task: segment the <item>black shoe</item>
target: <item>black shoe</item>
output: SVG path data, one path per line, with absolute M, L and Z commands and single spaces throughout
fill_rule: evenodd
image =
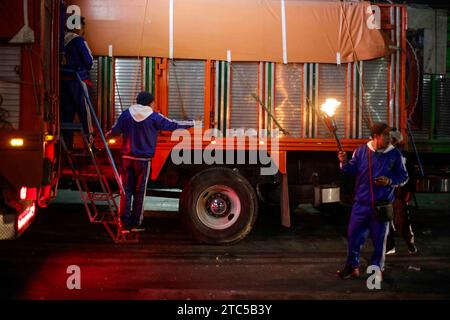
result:
M 414 243 L 412 241 L 411 243 L 407 243 L 407 246 L 409 254 L 415 254 L 419 251 L 418 250 Z
M 145 226 L 144 228 L 141 224 L 140 226 L 135 226 L 131 228 L 131 232 L 144 232 L 145 230 Z
M 338 271 L 337 273 L 340 278 L 343 279 L 358 278 L 360 273 L 359 272 L 359 268 L 357 267 L 353 267 L 349 265 L 346 265 L 343 269 Z

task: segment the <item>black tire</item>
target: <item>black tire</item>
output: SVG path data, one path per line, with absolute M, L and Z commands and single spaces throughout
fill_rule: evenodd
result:
M 190 180 L 183 190 L 180 199 L 180 210 L 183 223 L 195 238 L 202 242 L 210 244 L 230 244 L 238 242 L 247 236 L 252 229 L 256 220 L 258 209 L 257 198 L 253 188 L 247 180 L 237 172 L 227 168 L 210 168 L 198 173 L 193 177 Z M 218 203 L 220 206 L 214 206 L 213 203 Z M 215 207 L 216 212 L 213 211 Z

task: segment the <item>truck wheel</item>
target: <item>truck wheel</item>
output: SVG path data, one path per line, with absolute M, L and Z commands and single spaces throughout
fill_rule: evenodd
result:
M 258 208 L 257 207 L 257 199 L 254 190 L 247 180 L 242 175 L 227 168 L 212 168 L 203 171 L 195 175 L 185 187 L 181 195 L 180 202 L 180 208 L 183 222 L 197 240 L 211 244 L 229 244 L 237 242 L 243 239 L 251 230 L 256 220 Z

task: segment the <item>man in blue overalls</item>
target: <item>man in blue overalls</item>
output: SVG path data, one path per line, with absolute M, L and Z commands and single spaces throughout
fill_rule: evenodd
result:
M 83 91 L 89 87 L 92 87 L 92 82 L 90 81 L 89 74 L 93 64 L 93 57 L 87 43 L 83 37 L 85 21 L 81 16 L 81 25 L 72 30 L 67 30 L 64 37 L 64 48 L 62 66 L 63 68 L 72 70 L 78 73 L 83 83 L 80 83 L 74 73 L 61 71 L 60 94 L 60 121 L 63 123 L 72 123 L 76 114 L 78 114 L 83 127 L 84 134 L 87 135 L 89 144 L 93 145 L 93 128 L 90 109 Z M 73 146 L 73 132 L 64 130 L 62 132 L 65 142 L 70 150 Z
M 390 144 L 390 129 L 385 123 L 375 123 L 371 129 L 372 140 L 356 149 L 351 160 L 347 161 L 346 152 L 339 152 L 339 160 L 343 172 L 356 176 L 355 195 L 348 230 L 348 252 L 346 264 L 342 270 L 338 271 L 338 275 L 343 279 L 359 277 L 360 251 L 370 233 L 374 248 L 371 260 L 371 265 L 377 266 L 383 273 L 386 247 L 386 240 L 389 229 L 389 222 L 379 222 L 374 215 L 374 202 L 381 201 L 394 202 L 394 187 L 407 183 L 408 175 L 399 151 Z M 369 171 L 369 158 L 370 156 L 371 169 Z M 368 175 L 371 171 L 372 178 Z
M 169 119 L 157 112 L 153 112 L 153 96 L 149 93 L 145 91 L 139 93 L 136 100 L 137 104 L 131 106 L 121 114 L 113 128 L 106 135 L 107 138 L 117 135 L 122 134 L 122 182 L 126 193 L 121 197 L 120 206 L 122 229 L 122 233 L 137 232 L 145 231 L 142 225 L 144 207 L 144 199 L 151 167 L 151 160 L 155 152 L 156 141 L 159 130 L 173 131 L 177 129 L 186 129 L 194 126 L 195 121 L 177 121 Z

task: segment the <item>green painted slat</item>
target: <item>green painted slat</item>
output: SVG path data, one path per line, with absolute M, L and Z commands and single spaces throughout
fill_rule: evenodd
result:
M 222 62 L 219 62 L 218 67 L 218 129 L 221 130 L 222 130 L 222 126 L 221 107 L 222 91 Z
M 431 107 L 432 105 L 431 116 L 431 134 L 430 139 L 434 139 L 435 135 L 436 125 L 436 120 L 437 100 L 437 87 L 438 75 L 433 75 L 432 78 L 432 89 L 431 93 L 432 97 L 432 102 Z

